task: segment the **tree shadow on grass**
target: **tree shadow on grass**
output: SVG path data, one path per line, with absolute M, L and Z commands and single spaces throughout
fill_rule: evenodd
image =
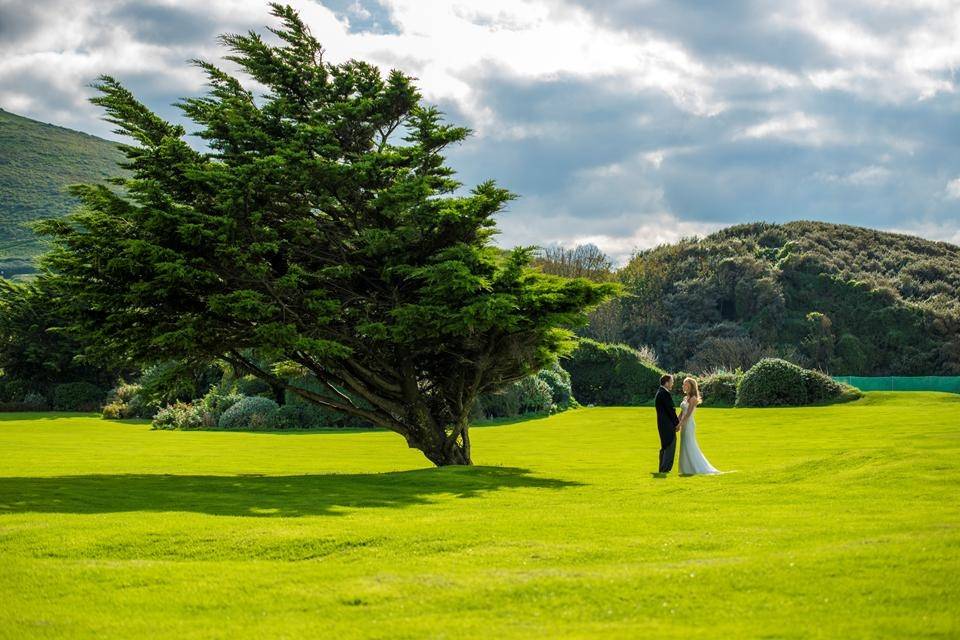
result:
M 43 477 L 0 477 L 0 514 L 28 512 L 86 514 L 142 511 L 155 512 L 193 512 L 214 515 L 268 517 L 291 517 L 341 514 L 350 508 L 398 508 L 431 503 L 445 495 L 464 499 L 507 488 L 559 489 L 583 485 L 577 482 L 531 476 L 527 469 L 476 466 L 422 469 L 384 473 L 277 476 L 246 475 L 228 476 L 128 474 Z

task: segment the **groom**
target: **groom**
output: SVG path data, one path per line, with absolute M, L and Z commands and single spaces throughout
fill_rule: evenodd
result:
M 673 386 L 673 376 L 666 374 L 660 378 L 660 386 L 656 394 L 655 401 L 657 416 L 657 423 L 661 444 L 659 456 L 659 473 L 669 473 L 673 467 L 676 450 L 676 435 L 679 428 L 679 421 L 670 391 Z

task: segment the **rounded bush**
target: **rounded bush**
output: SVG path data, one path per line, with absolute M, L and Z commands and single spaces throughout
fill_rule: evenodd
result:
M 489 418 L 496 418 L 515 417 L 526 414 L 547 412 L 553 409 L 553 395 L 550 385 L 536 373 L 511 384 L 497 391 L 483 394 L 477 402 L 484 417 Z
M 44 395 L 36 392 L 31 392 L 24 395 L 23 401 L 22 401 L 25 407 L 27 407 L 29 411 L 40 411 L 45 410 L 48 406 L 47 401 Z
M 551 388 L 548 383 L 536 375 L 532 375 L 522 379 L 513 385 L 518 396 L 520 414 L 537 413 L 550 411 L 553 405 L 553 396 Z
M 841 395 L 843 391 L 843 386 L 828 376 L 818 371 L 812 370 L 803 370 L 803 377 L 808 403 L 817 403 L 835 399 Z
M 199 403 L 202 410 L 205 424 L 213 427 L 217 426 L 222 415 L 230 408 L 242 400 L 244 396 L 231 390 L 224 391 L 220 385 L 214 385 L 202 399 Z
M 571 375 L 558 364 L 554 363 L 551 367 L 543 369 L 537 373 L 537 377 L 546 383 L 550 389 L 554 408 L 561 410 L 568 408 L 575 403 L 571 383 Z
M 276 427 L 279 408 L 276 402 L 268 398 L 255 396 L 253 397 L 244 397 L 224 411 L 219 420 L 218 427 L 226 429 L 270 429 Z
M 714 406 L 734 406 L 736 402 L 738 385 L 744 374 L 730 372 L 716 372 L 703 377 L 700 381 L 700 390 L 705 405 Z
M 805 373 L 805 369 L 784 360 L 768 358 L 762 360 L 749 369 L 744 375 L 738 386 L 736 403 L 737 407 L 791 406 L 803 405 L 809 403 Z
M 109 419 L 134 418 L 152 418 L 159 408 L 155 405 L 150 405 L 145 402 L 140 385 L 127 383 L 121 381 L 115 388 L 110 391 L 107 397 L 107 403 L 102 409 L 103 417 Z
M 123 413 L 126 405 L 118 402 L 112 402 L 103 406 L 101 413 L 103 419 L 120 419 L 124 417 Z
M 99 411 L 106 394 L 100 387 L 89 382 L 82 381 L 55 385 L 53 389 L 52 404 L 54 411 Z
M 204 426 L 202 412 L 199 407 L 195 406 L 190 403 L 180 402 L 175 402 L 160 409 L 153 418 L 152 425 L 156 429 L 197 429 Z
M 644 360 L 640 352 L 626 345 L 601 343 L 587 339 L 581 339 L 576 349 L 563 360 L 563 366 L 570 373 L 573 395 L 583 405 L 638 405 L 650 402 L 659 386 L 659 378 L 664 372 Z

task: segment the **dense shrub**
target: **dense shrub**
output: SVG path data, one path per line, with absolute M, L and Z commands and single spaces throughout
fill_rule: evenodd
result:
M 276 428 L 281 429 L 300 429 L 323 426 L 315 422 L 316 416 L 307 405 L 300 403 L 288 403 L 279 407 L 276 420 Z
M 553 406 L 553 394 L 550 385 L 536 374 L 522 379 L 513 385 L 517 392 L 519 399 L 520 415 L 550 411 Z
M 803 377 L 808 403 L 816 403 L 834 399 L 841 395 L 842 390 L 842 385 L 823 373 L 815 370 L 803 370 Z
M 570 374 L 557 363 L 554 363 L 551 367 L 543 369 L 536 374 L 538 378 L 544 381 L 549 387 L 551 392 L 553 408 L 556 410 L 563 410 L 568 408 L 575 404 L 575 400 L 572 392 L 572 383 Z
M 550 411 L 554 405 L 553 396 L 550 385 L 537 375 L 531 375 L 492 393 L 484 394 L 479 400 L 484 417 L 491 418 L 513 417 L 533 413 L 540 413 Z
M 204 426 L 202 414 L 198 407 L 190 403 L 180 402 L 176 402 L 160 409 L 153 418 L 152 425 L 154 429 L 198 429 Z
M 849 384 L 841 383 L 841 389 L 840 394 L 837 400 L 841 402 L 846 402 L 855 400 L 863 397 L 863 392 L 858 388 Z
M 716 371 L 699 379 L 701 395 L 706 406 L 734 406 L 736 402 L 738 385 L 743 375 L 742 373 L 722 371 Z
M 45 396 L 42 394 L 34 392 L 26 393 L 23 399 L 23 404 L 28 407 L 27 411 L 42 411 L 48 409 L 49 405 Z
M 152 418 L 159 408 L 154 405 L 149 404 L 145 401 L 142 391 L 142 387 L 138 384 L 132 384 L 121 381 L 108 395 L 106 404 L 102 410 L 103 417 L 109 419 L 142 418 Z
M 30 411 L 22 401 L 18 401 L 14 402 L 0 402 L 0 412 L 25 412 Z
M 787 361 L 775 359 L 764 359 L 746 372 L 738 387 L 736 406 L 757 406 L 800 405 L 831 401 L 851 399 L 859 397 L 859 390 L 848 388 L 836 382 L 821 372 L 804 369 Z
M 736 406 L 753 406 L 800 405 L 807 404 L 808 400 L 804 375 L 804 369 L 787 361 L 778 359 L 764 359 L 749 369 L 745 374 L 738 387 Z
M 846 333 L 839 338 L 836 345 L 836 357 L 832 365 L 832 371 L 848 375 L 864 375 L 870 371 L 869 363 L 871 358 L 868 348 L 862 341 L 852 334 Z
M 637 405 L 651 401 L 656 391 L 662 371 L 644 360 L 639 352 L 625 345 L 600 343 L 592 340 L 582 339 L 575 350 L 563 360 L 563 367 L 571 374 L 573 395 L 581 404 L 594 405 Z
M 484 394 L 476 401 L 470 420 L 478 420 L 489 418 L 515 417 L 528 414 L 561 411 L 576 405 L 571 386 L 571 375 L 556 362 L 549 367 L 496 391 Z
M 115 402 L 109 402 L 103 406 L 101 410 L 101 416 L 105 419 L 119 419 L 124 418 L 124 411 L 125 407 L 123 404 Z
M 284 407 L 291 406 L 283 413 L 284 428 L 369 428 L 375 426 L 365 419 L 349 414 L 333 410 L 311 402 L 288 390 L 285 392 Z M 296 385 L 324 396 L 331 396 L 332 393 L 311 376 L 303 376 L 293 381 Z M 370 405 L 354 395 L 347 393 L 356 405 L 370 409 Z
M 244 397 L 224 411 L 219 420 L 218 427 L 226 429 L 271 429 L 277 427 L 277 422 L 279 407 L 276 402 L 268 398 L 256 397 Z
M 260 378 L 250 375 L 236 379 L 235 385 L 236 390 L 240 395 L 247 396 L 260 396 L 274 399 L 274 390 L 267 382 Z
M 512 385 L 494 392 L 490 392 L 482 395 L 477 399 L 475 406 L 479 408 L 479 412 L 483 418 L 492 418 L 515 417 L 520 415 L 519 398 L 513 386 Z
M 31 386 L 28 382 L 21 380 L 9 377 L 9 375 L 0 376 L 0 402 L 9 403 L 21 404 L 24 396 L 32 391 Z
M 479 397 L 478 403 L 481 407 L 482 414 L 485 419 L 496 418 L 508 418 L 517 417 L 521 415 L 519 396 L 515 387 L 511 385 L 493 392 L 489 392 Z
M 220 382 L 224 374 L 221 368 L 213 364 L 201 364 L 177 361 L 165 361 L 146 367 L 139 380 L 140 392 L 143 403 L 155 411 L 161 407 L 176 402 L 188 402 L 203 396 L 213 385 Z
M 210 427 L 214 427 L 218 426 L 222 415 L 230 408 L 242 400 L 244 396 L 234 391 L 231 381 L 226 381 L 226 384 L 214 385 L 198 403 L 202 414 L 204 425 Z
M 54 410 L 61 411 L 99 411 L 103 403 L 105 395 L 103 389 L 89 382 L 82 381 L 53 385 L 52 404 Z

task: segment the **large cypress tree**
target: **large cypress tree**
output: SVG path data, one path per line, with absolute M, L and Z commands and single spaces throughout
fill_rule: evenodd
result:
M 513 196 L 489 181 L 462 196 L 441 152 L 466 138 L 469 130 L 444 123 L 437 109 L 423 104 L 412 78 L 395 69 L 384 78 L 376 67 L 358 60 L 334 65 L 293 9 L 272 3 L 279 45 L 269 43 L 256 33 L 222 36 L 232 61 L 263 88 L 257 93 L 209 62 L 195 61 L 209 77 L 209 90 L 204 97 L 183 100 L 178 106 L 198 127 L 209 151 L 197 152 L 184 141 L 185 129 L 161 120 L 112 77 L 101 77 L 93 100 L 134 144 L 125 146 L 127 177 L 115 181 L 120 188 L 84 185 L 72 189 L 84 205 L 68 219 L 44 222 L 38 227 L 55 242 L 44 264 L 73 295 L 77 331 L 97 348 L 138 361 L 201 356 L 218 357 L 316 403 L 366 419 L 398 433 L 436 465 L 471 464 L 468 418 L 477 395 L 527 375 L 547 364 L 570 336 L 566 328 L 584 320 L 584 312 L 613 293 L 612 286 L 545 275 L 530 268 L 531 252 L 522 248 L 506 254 L 491 246 L 495 216 Z M 326 390 L 322 393 L 295 384 L 290 368 L 313 375 Z M 263 367 L 264 357 L 281 365 Z

